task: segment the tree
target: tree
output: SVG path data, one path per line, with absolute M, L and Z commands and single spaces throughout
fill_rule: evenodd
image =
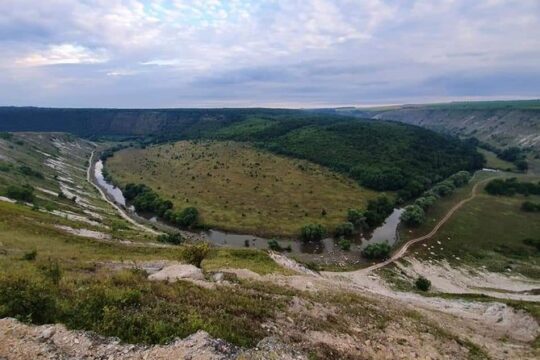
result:
M 528 170 L 529 166 L 527 161 L 525 160 L 517 160 L 515 163 L 516 166 L 519 171 L 526 172 Z
M 8 198 L 20 201 L 31 202 L 33 202 L 34 198 L 33 188 L 29 185 L 18 186 L 14 185 L 11 185 L 6 188 L 5 194 Z
M 319 241 L 322 239 L 326 232 L 323 226 L 319 224 L 310 224 L 303 226 L 301 230 L 301 237 L 303 241 L 308 242 L 315 241 Z
M 424 223 L 425 219 L 425 212 L 420 206 L 416 205 L 408 205 L 405 209 L 400 218 L 406 225 L 412 227 L 416 227 Z
M 415 285 L 418 290 L 424 291 L 424 292 L 429 290 L 431 286 L 431 281 L 426 278 L 422 276 L 421 276 L 417 278 L 415 282 Z
M 434 204 L 437 199 L 435 196 L 431 195 L 429 195 L 422 197 L 418 198 L 415 202 L 415 206 L 416 205 L 420 207 L 425 211 L 426 210 Z
M 380 260 L 385 259 L 389 257 L 391 251 L 391 247 L 388 243 L 387 241 L 383 243 L 370 244 L 365 248 L 363 249 L 362 254 L 365 257 L 369 259 L 376 259 Z
M 347 236 L 351 236 L 354 232 L 354 227 L 353 223 L 349 222 L 345 222 L 337 226 L 334 233 L 335 237 Z
M 361 230 L 365 229 L 368 227 L 364 213 L 360 210 L 356 209 L 348 209 L 347 216 L 347 220 L 351 223 L 353 224 L 356 229 Z
M 201 242 L 199 243 L 193 244 L 185 246 L 183 250 L 183 257 L 186 262 L 190 264 L 200 268 L 203 260 L 206 258 L 210 251 L 210 245 L 206 242 Z
M 349 251 L 351 247 L 351 241 L 345 238 L 341 238 L 338 243 L 339 247 L 344 251 Z

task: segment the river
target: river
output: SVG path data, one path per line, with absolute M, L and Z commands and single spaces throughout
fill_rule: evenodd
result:
M 356 263 L 365 262 L 360 252 L 369 244 L 387 242 L 392 245 L 398 240 L 397 229 L 403 209 L 397 207 L 383 224 L 370 233 L 363 236 L 357 236 L 351 240 L 352 245 L 350 251 L 341 250 L 334 238 L 326 238 L 319 242 L 306 243 L 293 239 L 276 239 L 283 248 L 291 247 L 290 254 L 304 261 L 313 261 L 325 263 Z M 219 246 L 225 246 L 239 248 L 253 247 L 260 249 L 268 249 L 268 239 L 246 234 L 231 233 L 213 229 L 197 233 L 202 237 Z M 103 162 L 100 160 L 95 163 L 94 170 L 94 178 L 97 184 L 112 200 L 125 209 L 127 205 L 121 189 L 107 182 L 103 175 Z M 147 221 L 151 223 L 158 223 L 170 229 L 171 225 L 163 223 L 154 217 L 143 217 L 130 210 L 126 212 L 139 221 Z

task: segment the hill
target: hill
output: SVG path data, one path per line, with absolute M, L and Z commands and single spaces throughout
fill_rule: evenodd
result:
M 132 136 L 145 137 L 147 142 L 162 142 L 168 140 L 209 138 L 252 142 L 270 151 L 308 160 L 344 173 L 359 181 L 363 185 L 376 190 L 401 190 L 400 197 L 409 198 L 419 194 L 431 184 L 460 170 L 472 170 L 483 166 L 483 159 L 470 144 L 419 127 L 393 122 L 360 119 L 292 110 L 270 109 L 188 109 L 140 110 L 89 109 L 0 108 L 0 131 L 63 131 L 89 137 L 104 136 Z
M 481 141 L 503 149 L 510 146 L 531 147 L 540 152 L 540 100 L 528 100 L 526 101 L 498 101 L 476 102 L 460 102 L 440 104 L 396 106 L 366 109 L 350 108 L 320 110 L 325 113 L 399 121 L 406 123 L 420 126 L 440 132 L 465 137 L 476 137 Z
M 177 209 L 194 206 L 200 211 L 201 222 L 210 227 L 252 234 L 291 236 L 296 235 L 305 223 L 319 223 L 330 229 L 345 221 L 347 208 L 366 208 L 367 200 L 376 198 L 377 193 L 360 187 L 357 183 L 346 177 L 304 160 L 297 160 L 259 150 L 244 143 L 232 142 L 197 142 L 181 141 L 176 143 L 149 147 L 145 149 L 129 149 L 121 150 L 107 160 L 107 169 L 115 181 L 123 187 L 128 183 L 144 183 L 156 190 L 163 197 L 171 200 Z

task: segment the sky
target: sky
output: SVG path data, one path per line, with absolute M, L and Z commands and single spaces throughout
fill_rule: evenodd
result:
M 167 107 L 304 107 L 357 106 L 466 100 L 540 98 L 540 0 L 259 0 L 0 0 L 0 105 L 68 107 L 162 108 Z

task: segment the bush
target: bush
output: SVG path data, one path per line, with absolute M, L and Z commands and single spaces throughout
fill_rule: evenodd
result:
M 526 201 L 522 203 L 521 208 L 523 211 L 530 212 L 540 212 L 540 203 L 535 203 L 531 201 Z
M 301 239 L 306 242 L 315 241 L 320 241 L 324 236 L 326 232 L 323 226 L 319 224 L 309 224 L 304 226 L 303 226 L 301 230 Z
M 196 244 L 186 245 L 183 250 L 183 257 L 186 262 L 200 268 L 202 262 L 208 255 L 210 251 L 210 245 L 206 242 L 201 242 Z
M 289 244 L 286 248 L 282 247 L 276 239 L 270 239 L 268 242 L 268 246 L 270 250 L 281 252 L 283 251 L 287 251 L 289 252 L 293 250 Z
M 385 259 L 389 257 L 391 250 L 391 246 L 387 243 L 389 242 L 385 242 L 383 243 L 370 244 L 365 248 L 363 249 L 362 254 L 365 257 L 369 259 L 374 259 L 381 260 Z
M 162 234 L 158 235 L 157 239 L 159 242 L 172 244 L 177 245 L 181 245 L 184 241 L 184 239 L 180 233 L 165 233 L 167 234 Z
M 488 194 L 493 195 L 514 196 L 516 193 L 524 195 L 540 195 L 540 182 L 536 183 L 532 182 L 518 182 L 516 178 L 512 178 L 508 179 L 496 179 L 492 180 L 486 185 L 485 190 Z
M 431 281 L 426 278 L 422 276 L 421 276 L 416 279 L 415 284 L 416 288 L 421 291 L 427 291 L 430 289 L 431 285 Z
M 36 259 L 37 255 L 37 250 L 32 250 L 32 251 L 25 253 L 22 258 L 23 260 L 32 261 Z
M 11 185 L 6 188 L 5 194 L 7 197 L 15 200 L 29 202 L 33 202 L 34 198 L 33 188 L 29 185 L 18 186 L 14 185 Z
M 412 227 L 416 227 L 420 225 L 425 222 L 425 212 L 420 206 L 416 205 L 410 205 L 405 208 L 405 211 L 401 215 L 400 219 L 408 226 Z
M 461 171 L 449 177 L 449 180 L 452 181 L 453 185 L 456 187 L 461 187 L 469 183 L 471 176 L 469 172 L 467 171 Z
M 32 168 L 23 165 L 19 167 L 19 171 L 24 175 L 37 178 L 40 179 L 44 179 L 44 175 L 40 172 L 32 169 Z
M 535 247 L 537 251 L 539 251 L 540 253 L 540 238 L 535 238 L 537 239 L 531 238 L 527 238 L 523 240 L 523 243 L 528 246 Z
M 368 226 L 366 220 L 366 218 L 363 211 L 356 209 L 348 209 L 347 216 L 347 218 L 348 222 L 352 223 L 355 228 L 359 230 L 362 230 L 367 228 Z
M 51 284 L 35 280 L 31 277 L 15 276 L 6 274 L 0 277 L 0 317 L 13 317 L 21 321 L 30 322 L 38 324 L 42 324 L 55 322 L 57 311 L 57 304 L 55 299 L 54 288 Z
M 339 240 L 338 244 L 341 250 L 345 251 L 349 251 L 351 247 L 351 241 L 345 238 L 343 238 Z
M 364 212 L 364 216 L 366 217 L 366 223 L 370 228 L 374 228 L 382 224 L 386 219 L 393 211 L 394 207 L 394 203 L 384 195 L 377 198 L 378 199 L 368 201 L 367 211 Z
M 431 207 L 436 201 L 437 199 L 435 196 L 431 195 L 426 195 L 426 196 L 416 199 L 415 204 L 416 205 L 422 208 L 424 211 Z
M 353 223 L 349 222 L 345 222 L 337 226 L 334 232 L 336 238 L 337 237 L 345 236 L 349 236 L 353 235 L 354 231 L 354 227 Z

